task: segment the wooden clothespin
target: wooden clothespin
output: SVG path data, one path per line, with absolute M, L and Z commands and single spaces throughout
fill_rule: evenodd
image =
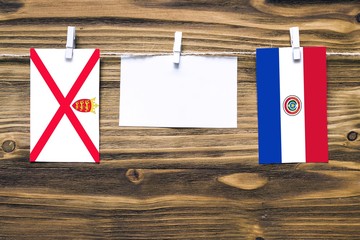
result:
M 179 64 L 180 62 L 181 49 L 182 39 L 182 32 L 175 32 L 174 46 L 173 49 L 173 61 L 175 64 Z
M 75 27 L 71 26 L 68 26 L 67 37 L 66 49 L 65 56 L 66 59 L 72 59 L 73 55 L 73 51 L 75 48 Z
M 291 30 L 290 31 L 291 45 L 293 49 L 293 60 L 300 60 L 301 58 L 300 42 L 299 31 L 299 27 L 293 27 L 289 29 Z

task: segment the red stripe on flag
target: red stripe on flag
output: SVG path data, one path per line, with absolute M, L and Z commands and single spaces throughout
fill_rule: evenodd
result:
M 31 48 L 33 49 L 30 49 L 30 59 L 31 59 L 41 75 L 51 91 L 58 102 L 60 102 L 62 101 L 64 97 L 57 85 L 42 61 L 37 53 L 35 49 Z
M 327 96 L 326 49 L 325 47 L 303 47 L 304 77 L 304 89 L 305 121 L 306 162 L 328 162 L 328 148 L 327 125 Z
M 91 140 L 86 131 L 76 116 L 72 109 L 68 108 L 66 108 L 66 114 L 71 123 L 86 147 L 96 163 L 99 163 L 100 161 L 99 152 Z

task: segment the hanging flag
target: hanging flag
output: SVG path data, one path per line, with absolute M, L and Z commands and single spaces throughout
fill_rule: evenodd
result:
M 65 49 L 30 49 L 30 145 L 30 162 L 99 162 L 99 112 L 97 108 L 99 103 L 99 61 L 100 53 L 99 49 L 73 49 L 73 57 L 71 61 L 65 59 Z
M 258 111 L 259 164 L 311 162 L 328 162 L 327 116 L 327 99 L 326 54 L 326 47 L 307 47 L 301 48 L 301 59 L 297 61 L 293 60 L 292 47 L 288 48 L 277 48 L 257 49 L 256 54 L 256 64 Z

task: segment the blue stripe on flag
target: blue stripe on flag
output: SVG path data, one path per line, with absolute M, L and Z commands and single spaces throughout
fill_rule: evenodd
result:
M 259 164 L 281 163 L 281 133 L 280 110 L 280 97 L 279 74 L 279 48 L 270 48 L 266 49 L 256 49 L 256 66 L 257 88 L 258 110 L 258 125 L 259 159 Z

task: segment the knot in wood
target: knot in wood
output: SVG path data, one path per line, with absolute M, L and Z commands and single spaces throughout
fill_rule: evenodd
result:
M 264 238 L 260 237 L 256 237 L 256 239 L 254 240 L 266 240 Z
M 360 14 L 359 12 L 356 16 L 356 20 L 359 24 L 360 22 Z
M 16 146 L 16 145 L 15 141 L 11 140 L 5 140 L 2 145 L 2 148 L 4 152 L 9 153 L 14 151 Z
M 138 184 L 142 182 L 144 178 L 144 175 L 142 170 L 138 169 L 128 169 L 125 175 L 126 175 L 127 179 L 131 182 L 135 184 Z
M 354 131 L 352 131 L 348 133 L 347 138 L 349 141 L 355 141 L 357 139 L 358 135 L 358 133 Z

